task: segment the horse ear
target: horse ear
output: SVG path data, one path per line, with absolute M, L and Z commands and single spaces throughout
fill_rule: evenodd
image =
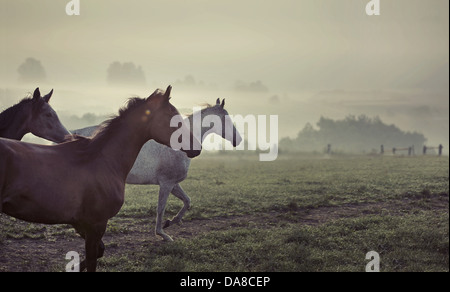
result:
M 165 96 L 167 100 L 170 98 L 172 87 L 173 86 L 169 85 L 168 88 L 167 88 L 164 96 Z
M 39 100 L 41 97 L 40 91 L 39 88 L 36 88 L 33 94 L 33 96 L 32 100 L 35 101 Z
M 220 98 L 217 98 L 216 103 L 216 105 L 220 105 Z
M 222 110 L 223 109 L 225 105 L 225 99 L 223 99 L 221 105 Z
M 43 97 L 44 101 L 47 103 L 49 103 L 49 101 L 53 93 L 53 88 L 48 94 Z

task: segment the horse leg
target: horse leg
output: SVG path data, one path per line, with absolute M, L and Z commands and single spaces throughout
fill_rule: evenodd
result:
M 191 201 L 189 197 L 184 191 L 179 184 L 176 184 L 172 190 L 172 194 L 174 195 L 178 198 L 183 201 L 184 205 L 180 210 L 176 216 L 171 220 L 167 220 L 165 223 L 163 228 L 166 228 L 174 224 L 178 224 L 182 223 L 182 219 L 187 210 L 190 210 L 190 205 Z
M 90 226 L 86 229 L 85 247 L 86 249 L 86 264 L 87 272 L 95 272 L 97 264 L 97 259 L 103 256 L 104 249 L 104 245 L 101 239 L 103 236 L 106 229 L 106 223 L 107 222 Z
M 73 227 L 78 234 L 84 239 L 85 239 L 86 235 L 84 230 L 82 226 L 78 224 L 72 224 Z M 79 268 L 79 272 L 83 272 L 86 268 L 86 260 L 83 260 L 80 264 Z
M 84 229 L 82 225 L 75 224 L 71 225 L 74 227 L 76 231 L 82 238 L 86 240 L 86 232 L 85 227 Z M 100 244 L 98 246 L 97 255 L 97 259 L 103 257 L 104 252 L 105 248 L 104 244 L 102 240 L 100 240 Z M 86 270 L 87 266 L 86 259 L 80 263 L 80 270 L 78 271 L 82 272 Z
M 156 228 L 155 233 L 160 236 L 166 241 L 173 241 L 173 239 L 163 231 L 162 224 L 162 218 L 163 220 L 167 200 L 172 189 L 173 189 L 173 185 L 160 184 L 160 188 L 159 195 L 157 211 Z
M 100 240 L 100 243 L 98 247 L 97 254 L 97 259 L 103 257 L 105 248 L 104 244 L 102 240 Z M 87 267 L 86 260 L 85 258 L 80 264 L 80 272 L 81 272 L 85 271 Z

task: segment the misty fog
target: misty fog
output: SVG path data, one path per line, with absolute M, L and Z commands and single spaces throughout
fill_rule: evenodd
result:
M 449 2 L 442 0 L 412 0 L 382 1 L 382 15 L 374 17 L 367 16 L 364 11 L 367 0 L 328 0 L 234 1 L 180 1 L 121 1 L 115 0 L 81 1 L 81 16 L 67 16 L 64 9 L 68 1 L 36 0 L 0 0 L 0 111 L 15 104 L 38 86 L 43 93 L 55 89 L 51 104 L 68 130 L 96 124 L 116 113 L 130 96 L 148 97 L 156 88 L 165 89 L 169 84 L 173 86 L 172 103 L 183 113 L 191 113 L 193 106 L 214 102 L 218 98 L 226 98 L 226 108 L 231 115 L 263 114 L 279 116 L 279 138 L 294 137 L 309 123 L 315 128 L 321 117 L 340 120 L 350 115 L 378 117 L 386 124 L 394 124 L 402 130 L 421 133 L 427 138 L 426 144 L 432 146 L 443 144 L 446 155 L 449 148 Z M 39 62 L 45 74 L 29 79 L 21 66 L 30 58 Z M 121 75 L 120 70 L 137 77 L 127 79 Z

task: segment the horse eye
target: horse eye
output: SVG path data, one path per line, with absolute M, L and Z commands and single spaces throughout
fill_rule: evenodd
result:
M 51 118 L 49 117 L 51 117 L 53 116 L 49 113 L 44 116 Z

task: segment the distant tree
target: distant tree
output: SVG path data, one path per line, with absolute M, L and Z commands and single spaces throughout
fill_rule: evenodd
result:
M 201 89 L 216 90 L 218 85 L 210 83 L 205 83 L 205 82 L 201 80 L 197 81 L 195 77 L 192 75 L 187 75 L 182 79 L 177 79 L 174 83 L 174 84 L 177 88 L 186 89 Z
M 425 135 L 415 132 L 405 132 L 399 129 L 397 126 L 384 124 L 379 117 L 370 118 L 365 115 L 357 116 L 348 116 L 342 120 L 334 120 L 322 117 L 317 124 L 317 131 L 312 125 L 308 123 L 295 139 L 284 138 L 280 143 L 280 148 L 289 151 L 320 151 L 325 148 L 328 144 L 332 144 L 332 149 L 345 152 L 351 152 L 356 153 L 376 151 L 382 145 L 389 148 L 395 147 L 399 147 L 403 148 L 413 146 L 417 149 L 420 149 L 426 141 Z
M 184 80 L 182 80 L 178 79 L 174 84 L 178 87 L 193 87 L 198 85 L 196 80 L 193 75 L 188 75 L 186 76 L 185 76 Z
M 270 103 L 268 104 L 275 105 L 279 105 L 281 102 L 280 97 L 277 95 L 273 95 L 273 96 L 269 98 L 268 102 Z
M 269 91 L 268 87 L 264 85 L 261 81 L 252 82 L 248 83 L 247 83 L 243 81 L 239 80 L 235 82 L 235 87 L 234 87 L 236 91 L 249 92 L 253 92 L 264 93 Z
M 145 74 L 140 66 L 137 67 L 134 63 L 130 62 L 124 63 L 116 62 L 112 62 L 107 71 L 107 80 L 110 85 L 145 85 L 146 83 Z
M 192 75 L 188 75 L 185 77 L 184 84 L 190 86 L 195 86 L 197 83 L 195 79 Z
M 41 82 L 46 80 L 46 73 L 40 61 L 30 57 L 26 59 L 24 63 L 23 63 L 18 67 L 19 79 L 22 82 Z

